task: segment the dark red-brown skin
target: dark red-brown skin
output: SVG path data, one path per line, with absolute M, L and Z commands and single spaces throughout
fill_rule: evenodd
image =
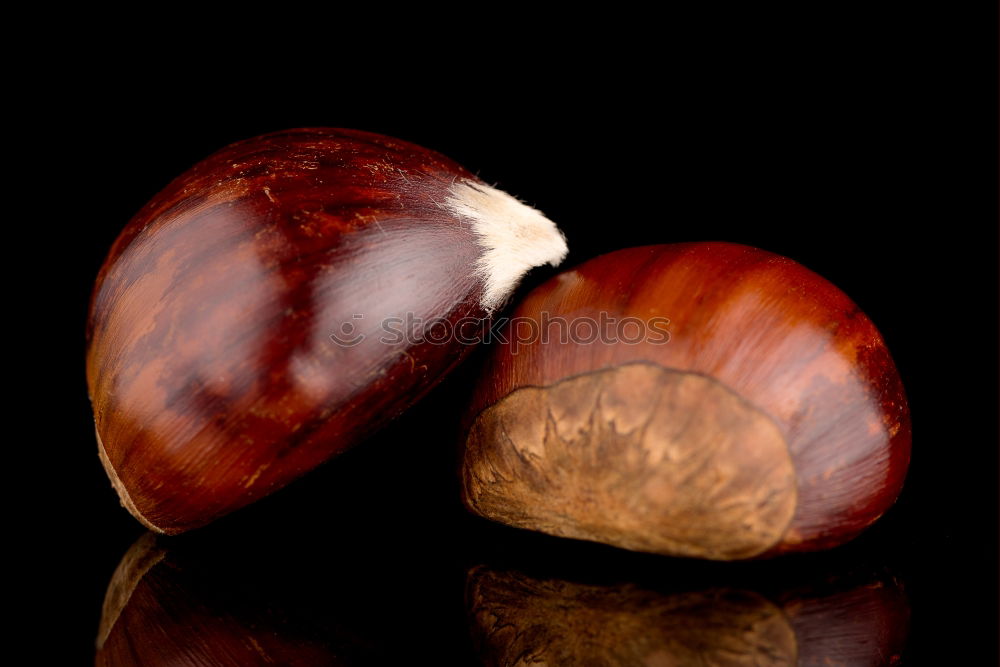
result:
M 472 415 L 489 406 L 521 386 L 545 386 L 574 375 L 639 360 L 714 377 L 773 418 L 784 434 L 796 470 L 798 498 L 795 515 L 782 540 L 764 555 L 829 548 L 853 538 L 887 510 L 899 494 L 910 457 L 911 429 L 907 404 L 900 378 L 879 331 L 851 300 L 834 285 L 790 259 L 751 247 L 727 243 L 708 242 L 639 247 L 609 253 L 553 278 L 528 295 L 512 316 L 540 320 L 543 311 L 571 322 L 576 318 L 599 318 L 602 311 L 615 318 L 669 318 L 669 340 L 665 344 L 575 343 L 552 334 L 547 344 L 517 344 L 510 330 L 508 343 L 497 348 L 477 390 Z
M 154 527 L 171 534 L 200 526 L 277 489 L 346 448 L 409 406 L 461 359 L 468 346 L 381 342 L 385 317 L 459 318 L 484 316 L 478 304 L 482 288 L 470 270 L 480 253 L 470 230 L 442 207 L 448 186 L 458 179 L 476 180 L 455 162 L 412 144 L 364 132 L 334 129 L 299 129 L 253 138 L 220 150 L 171 183 L 135 216 L 115 243 L 96 281 L 88 329 L 87 375 L 97 428 L 109 461 L 139 511 Z M 351 348 L 334 343 L 330 334 L 344 335 L 346 322 L 368 338 Z

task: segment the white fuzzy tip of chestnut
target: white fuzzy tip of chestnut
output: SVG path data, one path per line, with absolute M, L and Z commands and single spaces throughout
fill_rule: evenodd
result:
M 501 306 L 516 287 L 522 276 L 531 269 L 546 264 L 557 266 L 565 257 L 568 250 L 565 237 L 555 224 L 536 209 L 525 204 L 509 194 L 484 184 L 463 180 L 450 185 L 446 206 L 454 214 L 469 221 L 483 252 L 474 269 L 485 285 L 480 304 L 486 312 L 492 312 Z

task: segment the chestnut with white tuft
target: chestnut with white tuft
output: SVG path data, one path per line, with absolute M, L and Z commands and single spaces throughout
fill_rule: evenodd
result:
M 467 329 L 445 341 L 433 339 L 434 329 L 388 341 L 385 326 L 391 320 L 483 326 L 529 268 L 558 262 L 566 253 L 565 239 L 552 222 L 511 196 L 482 183 L 461 166 L 436 153 L 396 139 L 353 130 L 300 128 L 235 143 L 199 163 L 166 187 L 132 219 L 113 246 L 96 282 L 89 319 L 87 369 L 101 457 L 125 507 L 149 528 L 171 535 L 200 526 L 270 493 L 363 439 L 421 398 L 470 351 Z

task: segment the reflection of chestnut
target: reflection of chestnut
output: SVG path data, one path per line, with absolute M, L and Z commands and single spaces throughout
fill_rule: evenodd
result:
M 487 185 L 447 158 L 409 143 L 360 131 L 302 128 L 239 142 L 205 159 L 170 184 L 135 216 L 114 244 L 97 280 L 90 312 L 87 368 L 102 461 L 124 504 L 149 529 L 171 534 L 197 527 L 272 492 L 358 441 L 412 404 L 462 358 L 478 323 L 502 304 L 523 274 L 532 267 L 559 261 L 567 250 L 561 232 L 537 211 Z M 462 335 L 441 341 L 435 323 L 446 329 L 462 327 Z
M 892 578 L 873 579 L 841 587 L 827 585 L 815 592 L 806 588 L 775 596 L 735 588 L 663 593 L 630 584 L 603 586 L 548 579 L 535 579 L 521 573 L 477 567 L 468 574 L 467 604 L 477 647 L 487 665 L 777 665 L 881 665 L 898 663 L 907 635 L 909 609 L 904 595 Z
M 462 468 L 465 503 L 475 513 L 510 525 L 642 551 L 726 560 L 826 548 L 848 541 L 885 512 L 901 489 L 910 453 L 909 414 L 900 379 L 882 339 L 872 322 L 835 286 L 791 260 L 753 248 L 725 243 L 696 243 L 633 248 L 598 257 L 541 285 L 519 305 L 505 344 L 497 347 L 474 400 L 475 419 L 466 440 Z M 636 329 L 645 322 L 650 326 L 644 337 Z
M 249 530 L 232 530 L 239 522 L 179 539 L 167 539 L 148 532 L 125 554 L 107 590 L 97 641 L 97 664 L 121 667 L 293 665 L 408 665 L 415 647 L 431 643 L 442 664 L 467 664 L 468 632 L 461 616 L 462 578 L 442 564 L 440 554 L 411 553 L 403 563 L 398 556 L 398 531 L 390 537 L 351 517 L 336 523 L 337 540 L 331 540 L 329 530 L 310 532 L 277 521 Z
M 157 545 L 155 535 L 148 532 L 126 555 L 116 571 L 106 595 L 98 637 L 97 666 L 249 665 L 256 664 L 301 665 L 331 664 L 343 652 L 364 654 L 367 648 L 359 638 L 338 636 L 325 628 L 301 624 L 289 619 L 282 609 L 271 609 L 266 605 L 247 603 L 246 595 L 219 589 L 215 581 L 205 580 L 169 559 L 167 552 Z

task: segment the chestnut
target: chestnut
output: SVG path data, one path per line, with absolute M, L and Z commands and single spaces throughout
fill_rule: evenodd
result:
M 503 303 L 526 270 L 545 264 L 557 265 L 567 251 L 563 234 L 537 210 L 486 184 L 454 162 L 434 152 L 403 141 L 361 131 L 338 129 L 295 129 L 240 141 L 210 156 L 173 181 L 136 214 L 116 240 L 95 282 L 88 324 L 87 376 L 102 461 L 125 507 L 149 529 L 170 535 L 198 527 L 276 490 L 365 437 L 419 399 L 465 355 L 476 332 Z
M 463 498 L 471 512 L 509 525 L 646 552 L 720 560 L 742 559 L 829 548 L 855 537 L 889 508 L 900 491 L 909 459 L 911 434 L 908 408 L 900 378 L 879 331 L 851 300 L 831 283 L 788 258 L 738 244 L 707 242 L 630 248 L 597 257 L 540 285 L 521 302 L 492 354 L 474 396 L 461 462 Z

